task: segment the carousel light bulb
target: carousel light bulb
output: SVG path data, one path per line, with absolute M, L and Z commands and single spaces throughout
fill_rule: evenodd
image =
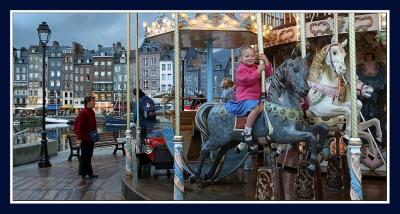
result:
M 223 29 L 225 29 L 225 24 L 221 24 L 220 27 Z
M 145 21 L 143 23 L 143 27 L 146 28 L 148 23 Z
M 153 30 L 149 27 L 147 27 L 147 32 L 151 33 L 150 32 Z
M 273 28 L 270 24 L 269 29 L 271 32 Z
M 164 27 L 162 27 L 161 30 L 161 32 L 165 32 L 166 28 Z
M 386 13 L 382 13 L 382 17 L 386 17 Z
M 251 19 L 253 22 L 256 18 L 254 15 L 251 15 Z
M 268 30 L 267 28 L 266 33 L 269 34 L 270 32 L 269 28 Z
M 175 18 L 175 13 L 172 13 L 172 18 Z
M 263 25 L 263 28 L 264 30 L 268 28 L 267 27 L 266 25 Z
M 211 26 L 212 25 L 208 24 L 206 25 L 209 30 L 211 27 Z
M 156 22 L 152 22 L 152 27 L 156 27 L 157 23 L 156 25 Z
M 223 18 L 223 20 L 227 22 L 229 19 L 229 18 L 226 14 Z
M 166 17 L 165 19 L 164 17 L 162 20 L 163 23 L 166 23 L 167 21 Z
M 203 21 L 207 21 L 208 19 L 207 15 L 203 15 L 202 17 Z

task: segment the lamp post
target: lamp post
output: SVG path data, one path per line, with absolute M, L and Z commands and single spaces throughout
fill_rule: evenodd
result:
M 184 75 L 186 71 L 186 59 L 188 51 L 187 49 L 182 48 L 181 51 L 182 67 L 181 81 L 182 85 L 182 98 L 184 98 L 185 93 L 183 92 L 185 92 L 185 88 Z M 185 100 L 186 99 L 182 99 L 182 109 L 180 110 L 184 111 Z
M 46 52 L 46 45 L 49 40 L 51 32 L 51 31 L 46 23 L 47 22 L 42 22 L 37 29 L 39 38 L 40 45 L 42 46 L 42 51 L 43 57 L 42 61 L 43 65 L 42 76 L 42 107 L 43 111 L 42 116 L 42 131 L 41 135 L 42 135 L 40 151 L 40 158 L 38 164 L 39 168 L 43 168 L 50 167 L 52 166 L 49 160 L 47 144 L 45 125 L 45 113 L 46 111 L 45 106 L 46 102 L 45 95 L 45 86 L 46 88 L 45 80 L 46 60 L 45 62 Z

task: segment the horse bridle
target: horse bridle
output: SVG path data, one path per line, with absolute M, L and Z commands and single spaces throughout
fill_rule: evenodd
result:
M 340 62 L 337 60 L 334 61 L 332 58 L 332 54 L 331 51 L 330 51 L 333 46 L 338 46 L 338 44 L 331 44 L 328 49 L 329 56 L 331 67 L 332 67 L 334 72 L 336 71 L 336 67 L 334 63 L 335 62 Z

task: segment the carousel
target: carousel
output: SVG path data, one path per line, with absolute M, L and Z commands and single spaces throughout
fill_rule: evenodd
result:
M 157 134 L 141 139 L 143 131 L 138 121 L 134 137 L 127 123 L 127 154 L 125 172 L 122 177 L 125 197 L 129 200 L 249 201 L 286 201 L 290 200 L 339 201 L 387 201 L 387 179 L 388 145 L 386 126 L 387 115 L 386 110 L 386 52 L 386 13 L 231 13 L 199 13 L 195 14 L 175 13 L 170 15 L 162 15 L 150 24 L 143 23 L 146 39 L 175 47 L 174 86 L 172 90 L 159 96 L 163 101 L 163 122 L 153 128 Z M 226 101 L 213 94 L 213 48 L 231 49 L 231 62 L 230 79 L 225 79 L 222 86 L 228 89 L 235 80 L 235 55 L 233 50 L 249 44 L 259 53 L 266 55 L 273 65 L 273 75 L 267 78 L 262 71 L 261 84 L 263 109 L 253 127 L 253 143 L 245 145 L 242 133 L 247 118 L 229 114 L 223 105 Z M 184 97 L 182 93 L 183 88 L 181 58 L 182 49 L 207 50 L 207 98 Z M 184 100 L 195 100 L 199 103 L 198 108 L 183 110 L 182 105 Z M 143 156 L 152 158 L 146 163 L 150 169 L 145 172 L 143 166 Z M 128 47 L 130 47 L 130 14 L 128 14 Z M 138 71 L 135 75 L 136 88 L 140 88 Z M 166 169 L 168 174 L 160 176 L 157 169 Z M 165 106 L 171 104 L 174 109 L 168 112 Z M 130 107 L 128 106 L 127 121 L 130 121 Z M 136 33 L 139 25 L 136 20 Z M 136 61 L 136 72 L 139 65 Z

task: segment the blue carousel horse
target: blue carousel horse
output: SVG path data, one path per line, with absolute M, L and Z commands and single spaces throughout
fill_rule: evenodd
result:
M 282 144 L 288 144 L 302 142 L 306 142 L 310 147 L 310 154 L 307 172 L 310 176 L 314 176 L 314 172 L 316 164 L 316 159 L 318 151 L 318 145 L 322 145 L 327 139 L 328 129 L 326 125 L 308 126 L 303 126 L 303 114 L 300 103 L 300 99 L 306 97 L 310 89 L 307 80 L 309 72 L 305 58 L 298 57 L 294 59 L 290 58 L 286 60 L 277 68 L 272 77 L 267 99 L 264 103 L 264 108 L 263 113 L 259 115 L 252 129 L 253 139 L 260 137 L 269 137 L 277 143 Z M 203 174 L 203 179 L 207 181 L 215 176 L 215 172 L 221 159 L 227 151 L 237 146 L 238 142 L 244 141 L 240 131 L 234 130 L 235 124 L 235 115 L 228 113 L 224 107 L 223 103 L 207 102 L 200 106 L 195 118 L 195 122 L 201 133 L 202 141 L 201 149 L 199 158 L 197 162 L 197 166 L 193 171 L 189 179 L 189 183 L 194 183 L 200 176 L 203 165 L 210 152 L 214 150 L 218 152 L 213 164 L 208 172 Z

